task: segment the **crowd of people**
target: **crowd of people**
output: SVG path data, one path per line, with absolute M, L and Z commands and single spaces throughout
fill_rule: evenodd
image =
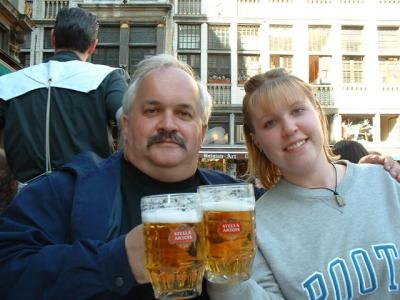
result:
M 146 195 L 195 192 L 200 185 L 238 183 L 237 179 L 216 171 L 197 168 L 199 151 L 205 135 L 212 106 L 211 96 L 188 65 L 171 56 L 162 54 L 145 59 L 139 63 L 128 88 L 124 71 L 86 62 L 96 48 L 98 27 L 96 16 L 80 8 L 61 9 L 57 17 L 52 37 L 56 52 L 49 61 L 0 78 L 0 128 L 4 133 L 5 155 L 0 156 L 0 180 L 10 205 L 0 214 L 0 299 L 155 299 L 145 266 L 143 228 L 140 210 L 140 199 Z M 203 293 L 196 299 L 326 299 L 330 295 L 349 298 L 394 299 L 399 297 L 396 274 L 400 267 L 398 259 L 400 210 L 400 166 L 388 156 L 363 157 L 363 161 L 376 164 L 355 164 L 332 153 L 328 143 L 325 116 L 309 85 L 280 68 L 253 77 L 246 82 L 243 104 L 244 126 L 249 157 L 248 174 L 259 181 L 262 187 L 255 188 L 258 249 L 251 279 L 236 285 L 221 285 L 204 282 Z M 120 127 L 121 149 L 112 154 L 108 128 L 112 122 Z

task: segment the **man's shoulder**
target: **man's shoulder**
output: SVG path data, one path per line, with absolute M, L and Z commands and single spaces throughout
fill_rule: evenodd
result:
M 62 167 L 61 170 L 72 172 L 80 176 L 88 175 L 88 174 L 99 171 L 103 169 L 113 167 L 117 164 L 119 164 L 121 159 L 122 154 L 123 153 L 119 152 L 107 158 L 103 158 L 99 156 L 95 153 L 90 151 L 86 151 L 77 155 L 69 162 Z

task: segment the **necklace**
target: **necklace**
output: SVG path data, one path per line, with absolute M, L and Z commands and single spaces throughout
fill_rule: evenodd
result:
M 334 190 L 330 188 L 325 187 L 309 188 L 312 189 L 323 189 L 331 191 L 334 194 L 336 202 L 339 207 L 345 206 L 345 203 L 343 199 L 339 194 L 337 191 L 337 180 L 338 182 L 337 170 L 335 166 L 332 162 L 329 163 L 333 166 L 335 173 L 335 185 Z

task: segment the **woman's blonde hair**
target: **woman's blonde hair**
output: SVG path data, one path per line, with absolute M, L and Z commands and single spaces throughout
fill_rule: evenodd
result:
M 272 109 L 282 101 L 290 104 L 303 96 L 307 98 L 319 114 L 323 133 L 323 146 L 324 152 L 328 160 L 332 161 L 336 159 L 330 148 L 328 138 L 327 122 L 326 117 L 318 101 L 313 94 L 311 86 L 299 78 L 290 74 L 284 69 L 274 69 L 265 73 L 254 76 L 247 81 L 244 87 L 245 91 L 245 95 L 243 101 L 244 133 L 249 157 L 248 162 L 247 175 L 251 177 L 255 177 L 259 179 L 264 187 L 269 188 L 275 185 L 280 179 L 282 174 L 279 168 L 271 162 L 268 158 L 254 143 L 251 134 L 254 134 L 254 127 L 252 123 L 252 108 L 259 104 Z

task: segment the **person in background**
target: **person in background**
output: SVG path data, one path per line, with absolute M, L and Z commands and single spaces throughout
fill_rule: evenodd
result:
M 4 211 L 8 206 L 11 202 L 15 195 L 17 191 L 18 185 L 17 181 L 13 177 L 11 171 L 8 166 L 4 150 L 0 148 L 0 213 Z
M 25 183 L 42 174 L 58 168 L 67 162 L 75 155 L 85 150 L 92 151 L 105 158 L 112 153 L 109 125 L 118 121 L 118 112 L 122 104 L 122 98 L 127 86 L 124 70 L 86 62 L 94 52 L 97 44 L 98 23 L 95 15 L 83 9 L 75 7 L 60 9 L 50 36 L 55 50 L 55 55 L 46 62 L 0 77 L 0 131 L 4 131 L 4 147 L 10 167 L 17 181 Z
M 337 162 L 329 147 L 325 114 L 308 84 L 282 69 L 275 69 L 253 77 L 245 84 L 245 96 L 243 102 L 244 130 L 249 156 L 248 170 L 251 175 L 258 178 L 268 190 L 256 203 L 256 222 L 258 247 L 251 279 L 236 285 L 221 285 L 209 283 L 208 290 L 211 298 L 220 300 L 267 299 L 400 299 L 399 281 L 400 263 L 399 255 L 400 247 L 400 184 L 386 172 L 382 166 L 367 164 L 356 164 L 343 160 Z
M 358 163 L 361 158 L 369 154 L 368 150 L 360 143 L 356 141 L 350 140 L 342 140 L 337 142 L 333 145 L 332 150 L 334 154 L 340 156 L 340 159 L 344 159 L 349 161 L 353 163 Z

